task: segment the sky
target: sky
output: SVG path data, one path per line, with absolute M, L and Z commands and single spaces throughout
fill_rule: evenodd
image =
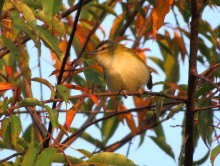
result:
M 137 165 L 142 166 L 152 166 L 163 165 L 176 166 L 178 163 L 178 158 L 180 151 L 182 138 L 181 137 L 181 127 L 170 127 L 172 126 L 181 125 L 184 112 L 180 112 L 171 119 L 163 123 L 167 143 L 171 146 L 175 155 L 175 161 L 171 158 L 156 145 L 149 137 L 154 135 L 153 130 L 148 130 L 145 137 L 146 138 L 144 144 L 138 148 L 139 141 L 140 141 L 139 137 L 135 137 L 132 141 L 128 158 L 134 161 Z M 54 76 L 48 77 L 54 69 L 51 63 L 51 56 L 49 50 L 45 48 L 42 48 L 41 62 L 42 64 L 43 78 L 47 79 L 55 86 L 56 81 Z M 33 72 L 32 75 L 34 77 L 39 77 L 39 73 L 38 68 L 36 68 L 38 61 L 38 57 L 36 48 L 34 48 L 34 42 L 28 42 L 28 50 L 31 54 L 30 61 L 30 66 Z M 202 16 L 203 18 L 210 21 L 212 27 L 214 27 L 220 23 L 220 8 L 213 10 L 207 8 Z M 95 150 L 95 148 L 85 141 L 79 138 L 72 146 L 76 149 L 85 149 L 91 152 Z M 147 57 L 154 56 L 162 57 L 161 56 L 157 45 L 154 41 L 150 41 L 145 44 L 152 51 L 147 53 Z M 110 144 L 120 139 L 122 134 L 126 135 L 130 131 L 126 125 L 120 125 L 120 126 L 114 136 L 110 141 Z M 207 148 L 201 140 L 199 142 L 199 148 L 195 150 L 194 156 L 194 160 L 200 159 L 204 155 L 207 150 Z M 187 73 L 182 76 L 179 82 L 180 84 L 187 83 L 188 59 L 186 59 L 184 63 L 180 62 L 181 64 L 181 73 Z M 153 81 L 157 82 L 165 79 L 165 75 L 158 68 L 154 63 L 148 60 L 148 65 L 158 69 L 159 75 L 153 74 Z M 79 127 L 82 123 L 85 118 L 82 114 L 78 114 L 75 118 L 72 125 L 74 127 Z M 86 131 L 90 133 L 96 133 L 97 138 L 101 138 L 101 134 L 94 126 L 90 126 Z M 35 97 L 40 99 L 39 88 L 39 84 L 32 81 L 32 86 L 35 90 Z M 108 34 L 108 23 L 112 21 L 114 17 L 110 15 L 102 25 L 106 30 L 106 34 Z M 165 18 L 165 22 L 169 22 L 172 24 L 174 21 L 173 14 L 169 13 Z M 126 154 L 128 148 L 128 144 L 127 144 L 115 152 L 119 153 Z M 50 91 L 45 87 L 43 87 L 44 99 L 48 99 L 50 95 Z M 127 97 L 129 98 L 124 100 L 128 108 L 133 108 L 131 97 Z M 24 125 L 25 129 L 31 122 L 26 120 L 30 117 L 25 116 L 27 115 L 22 115 L 22 121 L 28 121 Z M 74 150 L 70 149 L 66 152 L 72 155 L 80 156 L 80 154 Z M 59 122 L 62 124 L 65 118 L 65 113 L 59 115 Z M 1 159 L 7 156 L 5 152 L 3 154 L 0 150 L 0 159 Z M 152 91 L 160 91 L 160 87 L 154 87 Z M 220 157 L 218 156 L 215 163 L 220 163 Z M 187 28 L 188 25 L 184 25 L 183 21 L 180 21 L 181 25 Z M 209 158 L 204 166 L 210 165 Z M 159 31 L 161 34 L 164 30 L 163 26 Z M 204 68 L 199 68 L 199 72 L 203 72 Z M 213 142 L 212 148 L 216 146 L 216 142 Z M 120 11 L 120 7 L 118 5 L 116 11 Z M 182 20 L 181 18 L 177 12 L 178 19 Z M 185 45 L 189 48 L 189 43 Z M 59 165 L 58 163 L 53 165 Z M 10 152 L 7 153 L 10 155 Z M 211 22 L 210 18 L 212 18 Z M 72 51 L 72 55 L 74 54 Z

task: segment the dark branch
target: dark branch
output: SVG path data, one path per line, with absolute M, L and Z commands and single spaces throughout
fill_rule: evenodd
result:
M 193 139 L 193 131 L 194 113 L 193 111 L 195 107 L 195 97 L 197 81 L 197 77 L 194 75 L 197 75 L 197 61 L 198 41 L 198 32 L 199 24 L 200 14 L 198 6 L 199 1 L 195 0 L 191 0 L 191 8 L 192 18 L 191 23 L 190 44 L 190 55 L 189 59 L 188 86 L 188 90 L 187 94 L 188 98 L 186 105 L 187 106 L 186 113 L 186 120 L 185 124 L 186 128 L 185 133 L 185 142 L 186 140 L 185 149 L 185 156 L 184 165 L 187 166 L 192 166 L 193 164 L 193 154 L 194 150 Z
M 80 0 L 78 9 L 76 15 L 73 26 L 72 31 L 70 35 L 70 36 L 67 47 L 64 58 L 63 59 L 60 71 L 58 78 L 57 84 L 60 84 L 61 83 L 64 71 L 67 60 L 70 54 L 70 51 L 72 44 L 73 39 L 75 35 L 76 29 L 77 31 L 77 26 L 81 10 L 81 9 L 83 5 L 83 0 Z M 50 147 L 49 146 L 50 136 L 49 138 L 47 134 L 47 138 L 44 142 L 44 148 Z M 51 136 L 52 130 L 52 124 L 50 121 L 48 129 L 48 132 Z M 56 102 L 53 102 L 53 104 L 52 108 L 55 109 L 56 107 Z

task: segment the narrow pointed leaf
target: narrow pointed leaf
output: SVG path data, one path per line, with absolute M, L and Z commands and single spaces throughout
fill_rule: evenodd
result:
M 22 163 L 22 166 L 34 165 L 36 162 L 36 161 L 38 154 L 39 150 L 39 146 L 37 145 L 31 145 L 25 153 Z
M 51 92 L 50 100 L 51 98 L 52 100 L 55 96 L 55 91 L 53 85 L 47 80 L 42 78 L 36 77 L 31 79 L 33 81 L 35 81 L 41 83 L 45 85 L 49 88 L 50 88 Z
M 87 163 L 92 164 L 105 165 L 105 164 L 121 166 L 135 166 L 134 162 L 124 156 L 123 155 L 109 152 L 101 152 L 103 153 L 98 153 L 93 155 L 88 161 L 87 159 Z
M 52 160 L 53 162 L 54 155 L 57 150 L 57 148 L 47 148 L 43 150 L 39 156 L 37 160 L 37 161 L 36 165 L 39 166 L 51 166 L 52 164 Z

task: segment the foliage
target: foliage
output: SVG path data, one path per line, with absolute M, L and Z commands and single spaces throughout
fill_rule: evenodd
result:
M 220 95 L 219 80 L 220 74 L 219 70 L 220 62 L 219 25 L 213 28 L 208 21 L 204 20 L 200 17 L 198 29 L 193 26 L 194 12 L 198 11 L 202 15 L 206 8 L 213 10 L 220 7 L 219 0 L 205 1 L 184 1 L 162 0 L 116 1 L 112 0 L 102 1 L 95 0 L 65 1 L 58 0 L 54 1 L 40 0 L 0 0 L 0 9 L 1 32 L 0 41 L 0 113 L 1 119 L 0 146 L 3 151 L 8 149 L 15 153 L 8 157 L 4 156 L 1 161 L 1 165 L 50 165 L 56 162 L 71 165 L 134 165 L 139 161 L 132 161 L 123 155 L 115 152 L 119 147 L 129 143 L 135 137 L 140 137 L 139 148 L 148 137 L 169 156 L 174 159 L 179 156 L 180 165 L 183 165 L 184 157 L 191 153 L 187 150 L 175 153 L 166 140 L 163 123 L 182 111 L 192 112 L 193 117 L 191 121 L 193 127 L 189 127 L 186 114 L 183 118 L 182 132 L 183 146 L 189 147 L 187 141 L 193 141 L 193 149 L 197 147 L 200 137 L 209 149 L 212 144 L 212 140 L 218 140 L 219 136 L 215 135 L 219 122 L 215 112 L 219 109 Z M 104 37 L 124 44 L 129 43 L 142 59 L 146 62 L 146 54 L 152 50 L 145 44 L 152 41 L 159 47 L 160 55 L 148 57 L 147 62 L 154 76 L 159 75 L 165 75 L 165 79 L 154 83 L 153 92 L 146 91 L 142 92 L 127 92 L 132 97 L 135 107 L 129 110 L 122 93 L 106 92 L 104 77 L 100 68 L 93 56 L 87 56 L 86 52 L 94 50 Z M 92 152 L 87 149 L 73 149 L 82 155 L 83 159 L 65 151 L 71 149 L 80 138 L 94 146 L 96 150 Z M 214 166 L 214 161 L 220 151 L 219 144 L 211 152 L 207 148 L 207 153 L 198 161 L 193 164 L 202 164 L 210 157 L 210 161 Z M 30 64 L 30 60 L 33 56 L 32 52 L 35 47 L 38 53 L 37 65 L 34 69 Z M 181 67 L 189 58 L 189 73 L 181 73 Z M 82 112 L 84 116 L 80 125 L 74 126 L 75 117 Z M 122 134 L 117 133 L 117 129 L 122 123 L 130 132 Z M 165 16 L 174 14 L 175 21 L 171 24 L 164 22 Z M 189 84 L 180 84 L 180 79 L 186 75 L 189 80 Z M 22 113 L 26 114 L 30 122 L 28 127 L 22 119 Z M 48 71 L 42 64 L 45 60 L 54 68 Z M 85 130 L 91 126 L 101 134 L 100 138 L 96 133 Z M 152 128 L 155 136 L 148 136 L 145 132 Z M 198 39 L 198 53 L 196 45 L 192 45 L 192 38 Z M 190 33 L 190 28 L 198 30 L 198 35 Z M 110 142 L 115 135 L 119 136 L 119 141 Z M 197 72 L 197 66 L 202 66 L 202 73 Z M 180 20 L 189 26 L 185 27 L 180 26 Z M 196 58 L 196 66 L 190 63 L 193 58 Z M 66 117 L 64 121 L 59 118 L 63 113 Z M 191 131 L 192 135 L 185 135 L 185 131 Z M 51 77 L 45 76 L 44 72 L 49 72 Z M 44 94 L 45 85 L 49 94 Z M 49 58 L 45 50 L 49 50 Z M 191 90 L 193 83 L 195 89 Z M 191 27 L 187 24 L 191 21 Z M 40 71 L 36 74 L 36 68 Z

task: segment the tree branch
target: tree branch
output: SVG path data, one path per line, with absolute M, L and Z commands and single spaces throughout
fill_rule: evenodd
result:
M 193 111 L 195 107 L 195 97 L 197 81 L 197 77 L 194 75 L 197 75 L 197 61 L 198 41 L 198 32 L 200 15 L 198 5 L 199 5 L 197 0 L 191 0 L 191 8 L 192 18 L 191 23 L 190 44 L 190 55 L 189 59 L 188 86 L 188 91 L 187 93 L 188 99 L 186 103 L 186 120 L 185 124 L 186 128 L 185 133 L 185 142 L 186 140 L 185 149 L 185 156 L 184 165 L 187 166 L 192 166 L 193 162 L 193 154 L 194 150 L 193 139 L 193 131 L 194 113 Z
M 64 58 L 63 59 L 60 71 L 58 78 L 57 85 L 61 83 L 65 67 L 67 60 L 70 54 L 70 51 L 72 44 L 73 39 L 75 35 L 76 29 L 77 31 L 77 26 L 81 10 L 81 9 L 83 5 L 83 0 L 80 0 L 79 3 L 79 5 L 76 15 L 73 26 L 72 31 L 70 35 L 70 36 L 67 47 Z M 45 148 L 49 147 L 50 137 L 48 137 L 48 134 L 47 136 L 44 142 L 43 147 Z M 50 121 L 48 129 L 48 132 L 49 136 L 52 132 L 52 125 L 51 121 Z M 55 109 L 56 107 L 56 103 L 58 102 L 53 102 L 52 109 Z

